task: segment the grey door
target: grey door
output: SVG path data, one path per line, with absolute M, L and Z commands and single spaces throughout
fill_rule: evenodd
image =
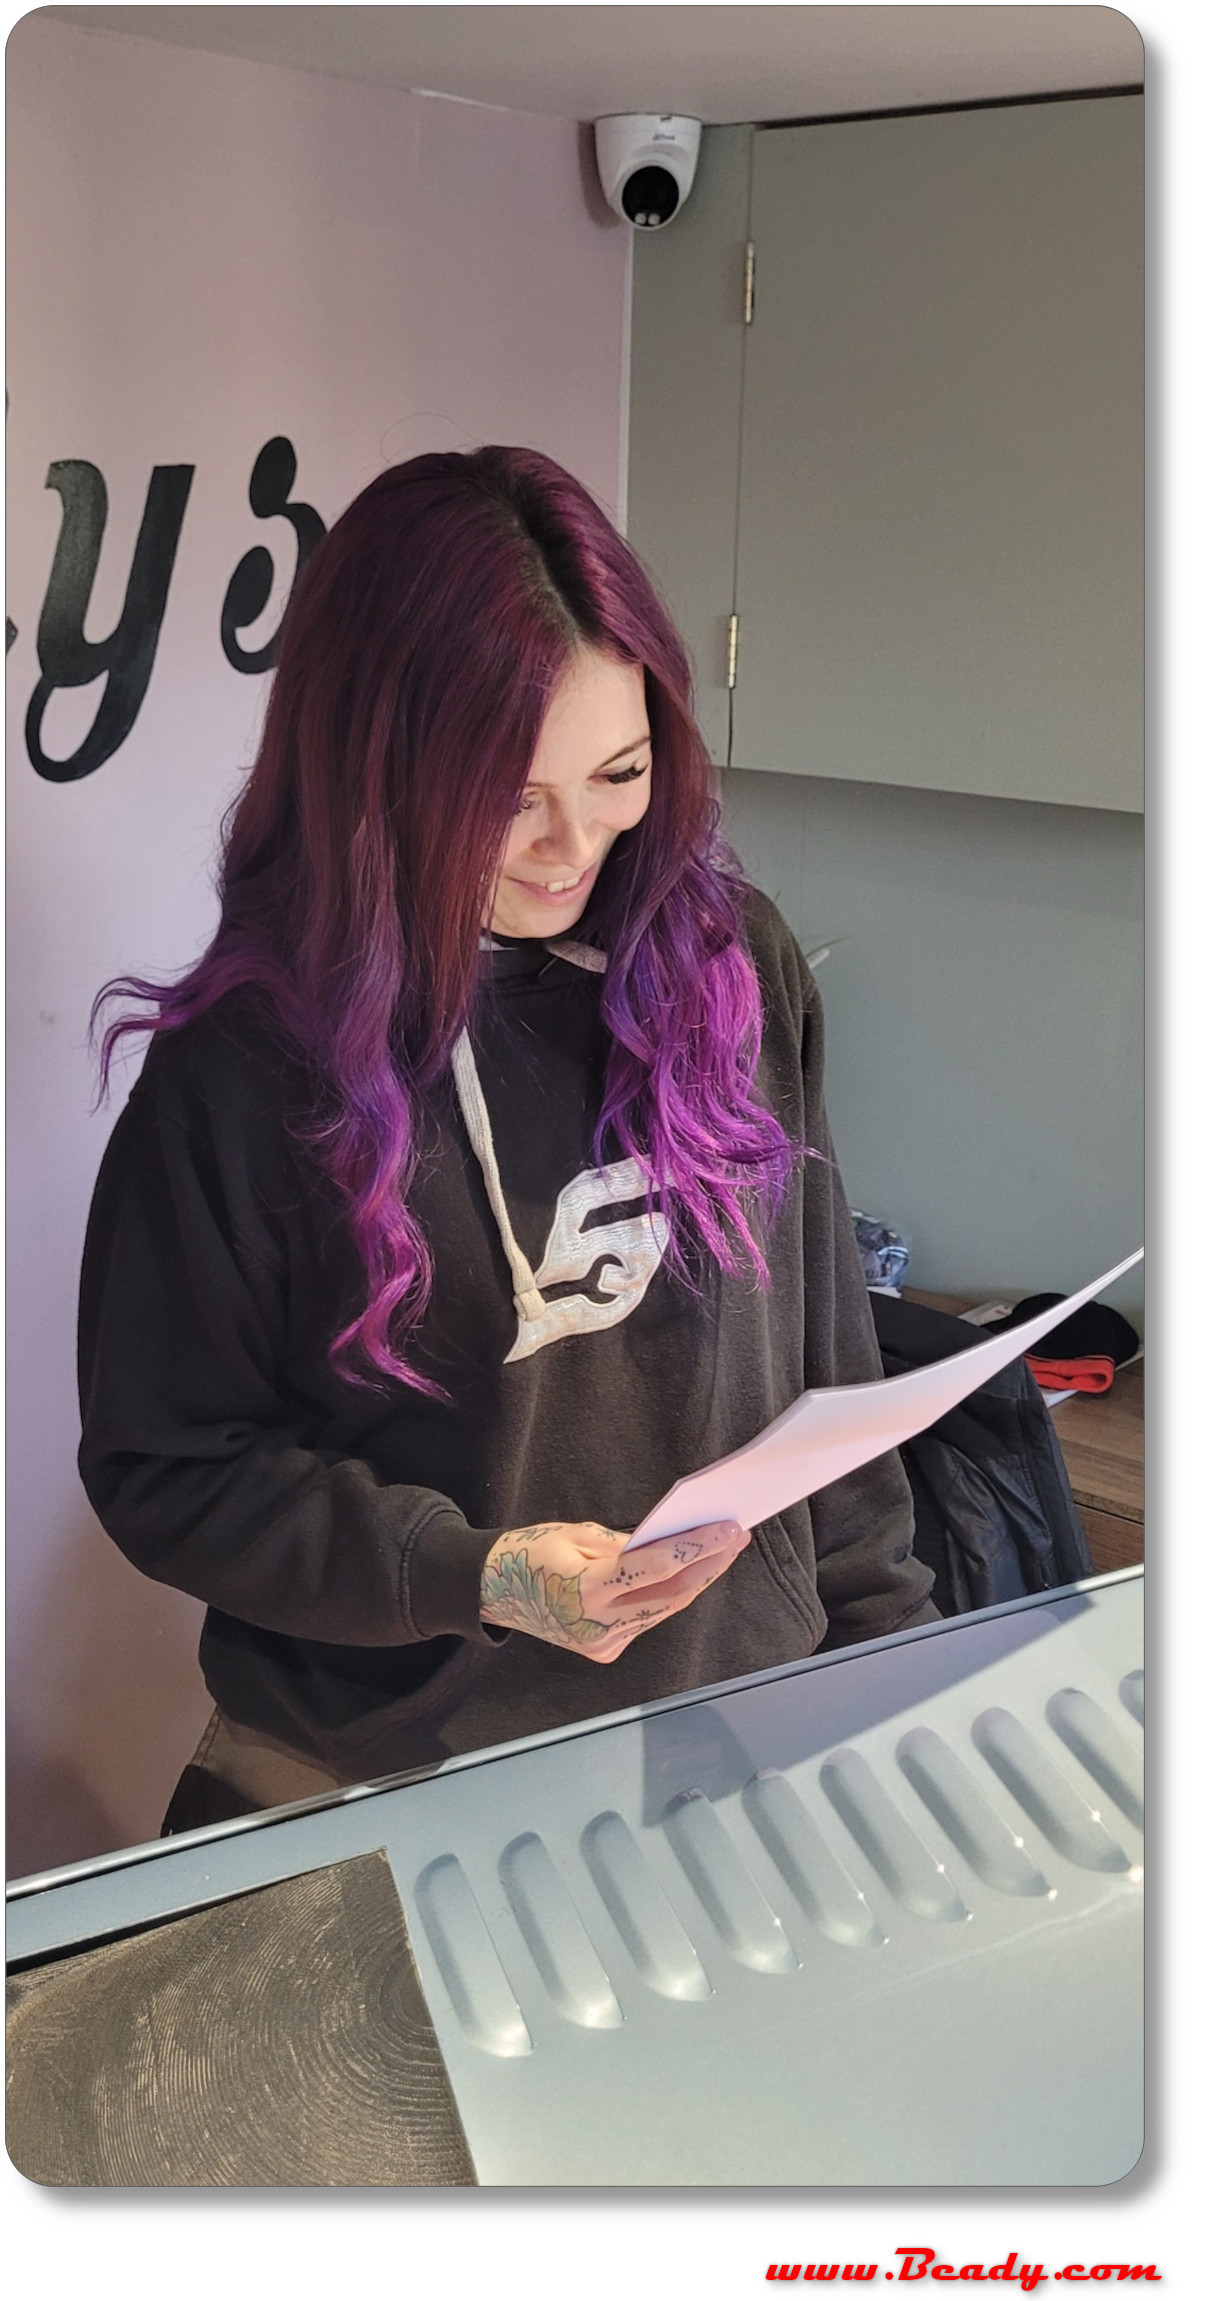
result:
M 736 582 L 741 648 L 733 708 L 733 766 L 1129 810 L 1142 805 L 1142 97 L 1130 96 L 763 130 L 754 137 L 751 224 L 758 268 L 755 319 L 746 332 Z

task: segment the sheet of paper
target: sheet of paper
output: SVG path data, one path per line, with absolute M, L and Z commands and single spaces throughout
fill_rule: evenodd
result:
M 707 1523 L 729 1519 L 752 1528 L 884 1452 L 917 1435 L 1141 1260 L 1141 1248 L 1073 1295 L 1008 1332 L 931 1365 L 873 1383 L 807 1391 L 752 1441 L 718 1462 L 678 1481 L 633 1532 L 626 1549 Z

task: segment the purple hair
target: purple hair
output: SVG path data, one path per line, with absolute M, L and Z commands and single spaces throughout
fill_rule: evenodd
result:
M 102 1036 L 102 1078 L 124 1033 L 180 1029 L 235 989 L 254 989 L 278 1033 L 302 1052 L 316 1081 L 316 1116 L 306 1140 L 341 1198 L 367 1281 L 364 1308 L 332 1341 L 331 1361 L 347 1380 L 383 1375 L 442 1396 L 404 1355 L 430 1298 L 431 1252 L 407 1201 L 417 1163 L 421 1103 L 442 1076 L 480 989 L 480 927 L 550 699 L 578 649 L 594 648 L 644 668 L 655 767 L 646 816 L 617 840 L 576 934 L 608 952 L 601 1007 L 611 1042 L 594 1157 L 636 1156 L 660 1193 L 678 1269 L 691 1238 L 725 1269 L 767 1274 L 750 1216 L 777 1206 L 798 1152 L 753 1086 L 762 1028 L 758 982 L 740 933 L 746 883 L 719 836 L 710 762 L 693 715 L 685 648 L 640 563 L 580 483 L 536 451 L 497 447 L 422 456 L 385 471 L 356 498 L 309 559 L 288 611 L 258 757 L 227 822 L 218 931 L 199 963 L 170 987 L 124 978 L 101 992 L 149 1002 L 154 1015 L 122 1014 Z

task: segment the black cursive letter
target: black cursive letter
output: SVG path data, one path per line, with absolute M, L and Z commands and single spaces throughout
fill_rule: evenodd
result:
M 265 444 L 255 461 L 248 488 L 249 503 L 257 519 L 284 517 L 293 525 L 297 540 L 297 557 L 292 590 L 309 556 L 327 532 L 323 520 L 311 505 L 287 501 L 297 473 L 297 457 L 289 439 L 278 435 Z M 281 627 L 262 648 L 247 652 L 235 635 L 261 615 L 270 598 L 274 573 L 272 556 L 264 546 L 254 546 L 238 563 L 228 585 L 220 616 L 221 643 L 227 659 L 237 671 L 255 673 L 271 669 L 277 660 Z
M 120 618 L 110 637 L 97 643 L 84 639 L 83 626 L 94 582 L 108 511 L 107 491 L 101 471 L 91 463 L 73 459 L 50 464 L 45 485 L 61 494 L 63 521 L 37 631 L 37 653 L 43 675 L 32 696 L 26 720 L 26 742 L 31 763 L 42 777 L 58 784 L 82 778 L 104 764 L 130 733 L 145 695 L 155 657 L 184 514 L 195 466 L 157 466 L 153 469 Z M 45 708 L 56 689 L 86 685 L 103 673 L 109 674 L 96 718 L 80 747 L 64 761 L 47 758 L 40 743 Z

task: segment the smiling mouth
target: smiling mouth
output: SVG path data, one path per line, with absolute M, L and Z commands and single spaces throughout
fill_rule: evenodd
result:
M 548 882 L 532 882 L 520 879 L 515 882 L 526 892 L 546 901 L 557 902 L 567 901 L 587 887 L 596 875 L 599 865 L 594 864 L 573 879 L 559 879 Z

